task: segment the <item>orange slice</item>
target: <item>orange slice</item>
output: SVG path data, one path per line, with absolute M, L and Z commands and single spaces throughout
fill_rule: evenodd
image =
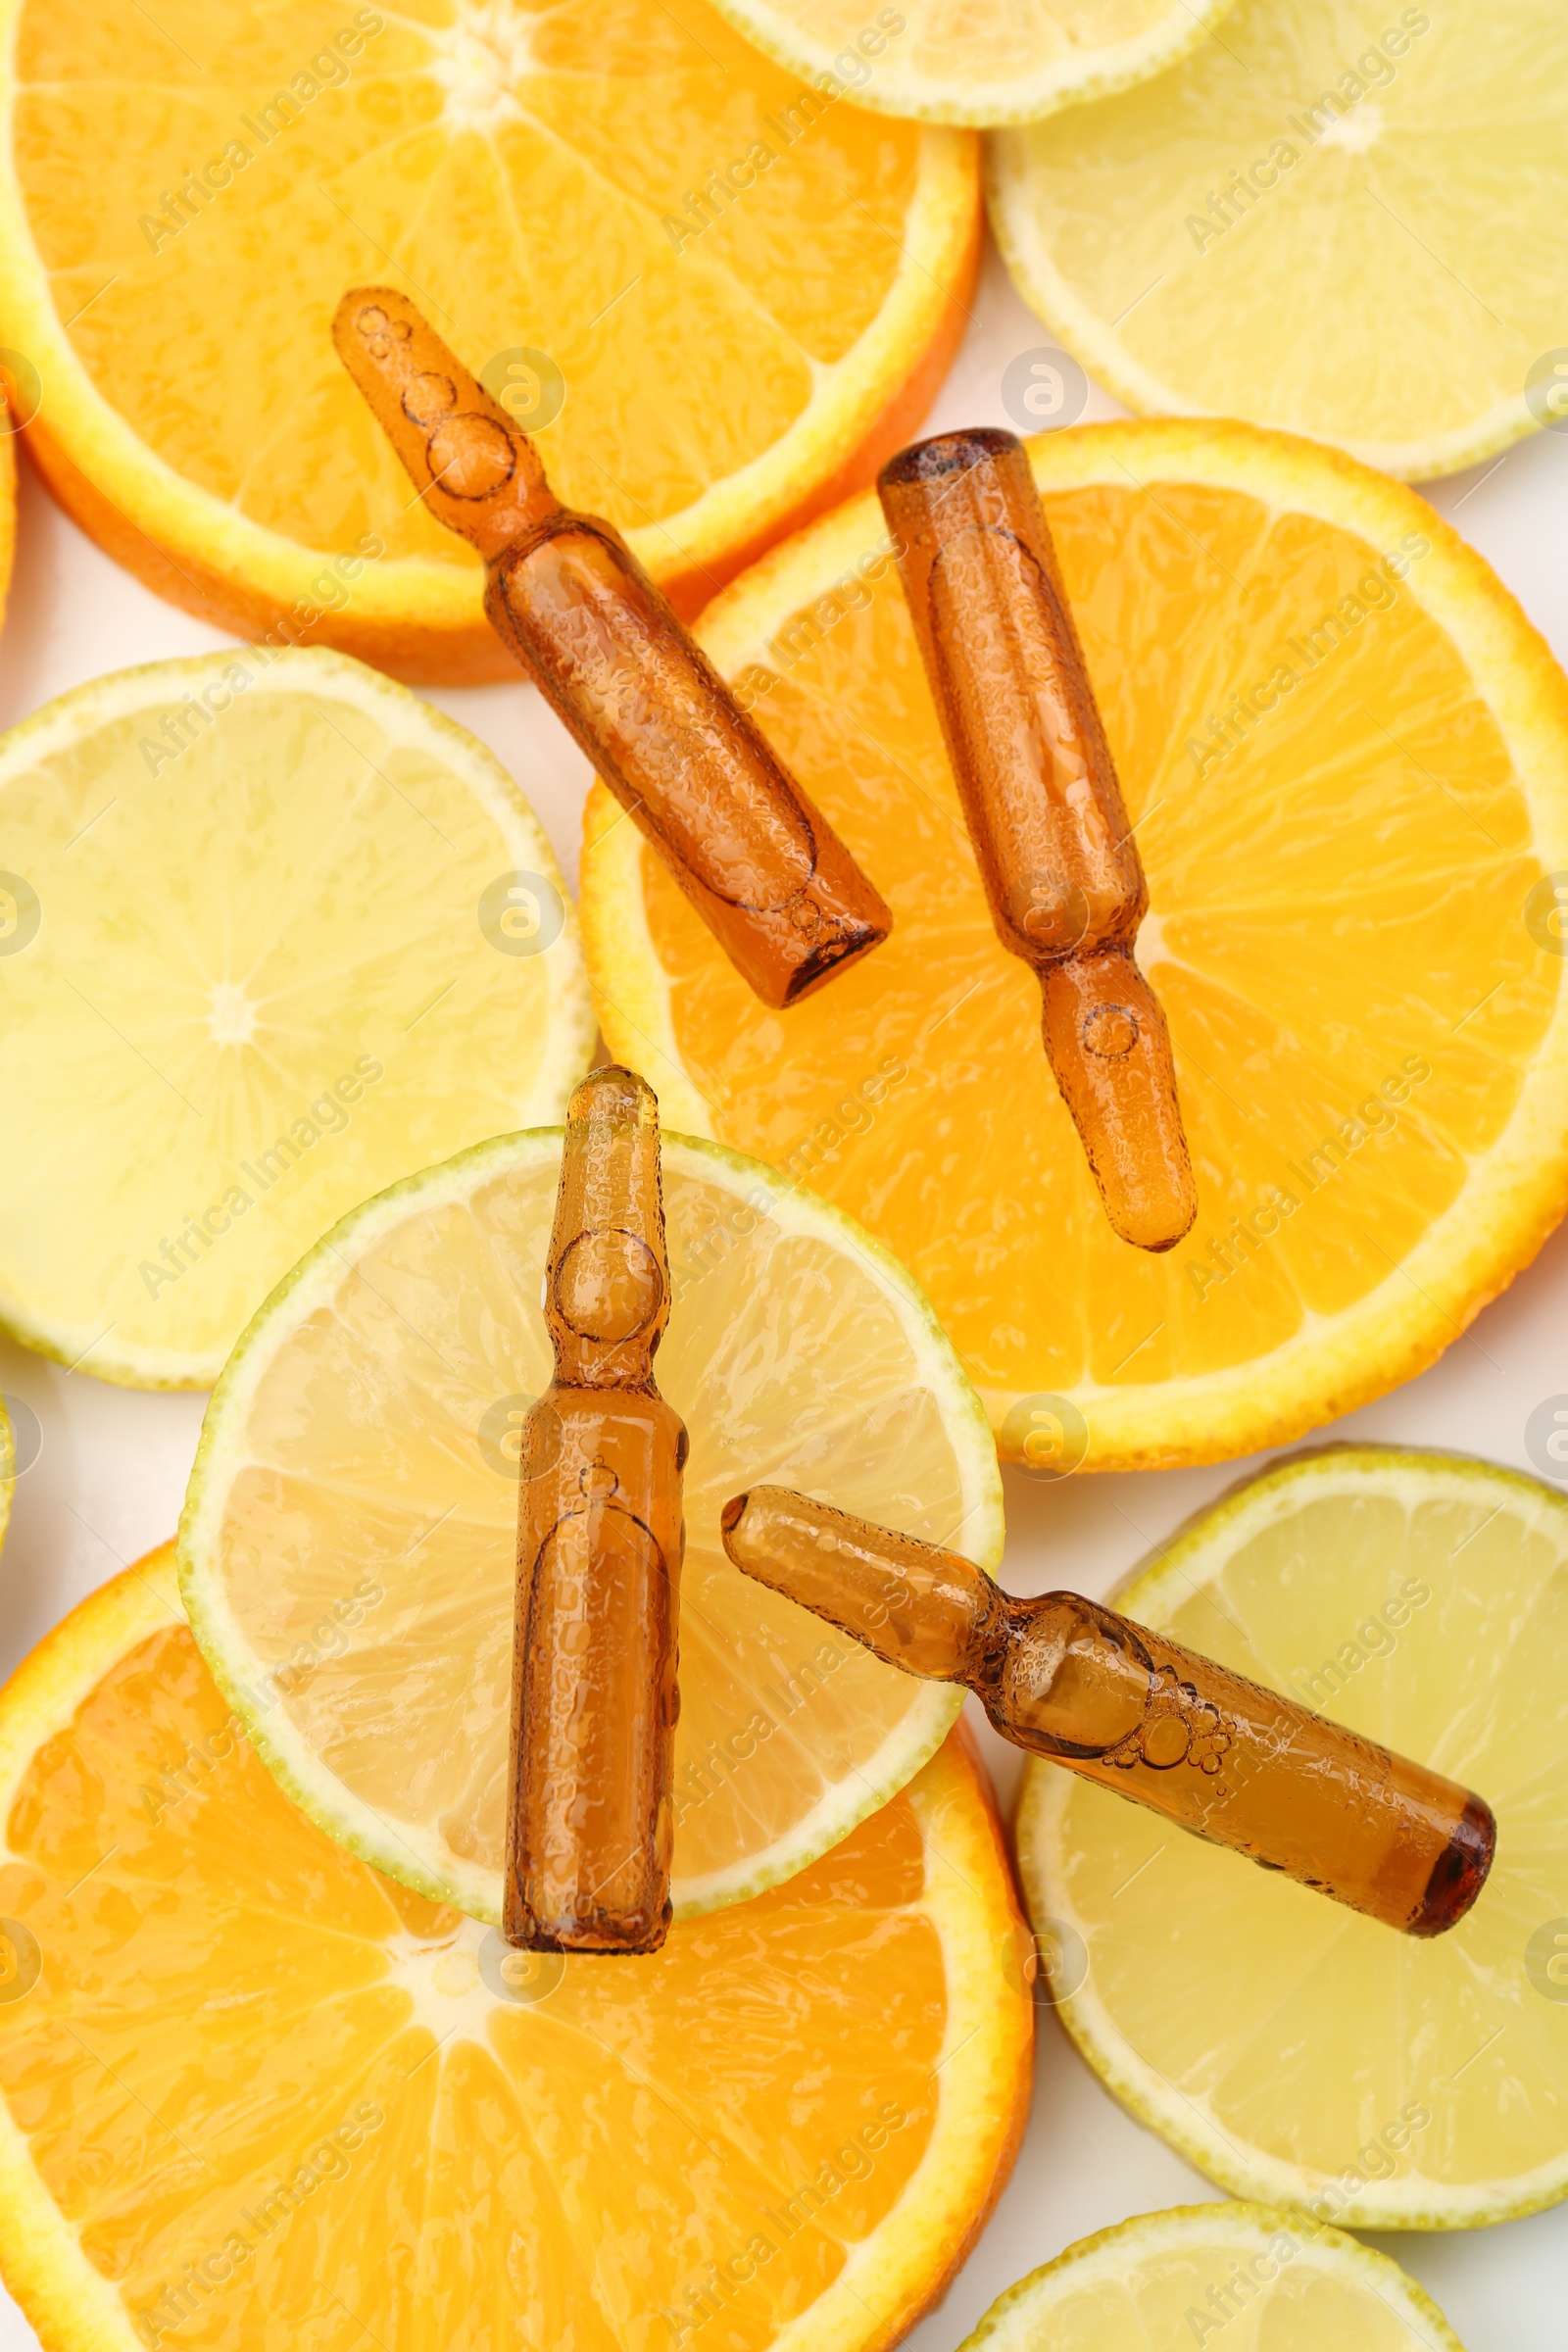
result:
M 938 2292 L 977 2232 L 1006 2174 L 1026 2107 L 1031 2011 L 1008 1875 L 976 1767 L 951 1742 L 903 1794 L 788 1887 L 686 1929 L 650 1960 L 523 1962 L 489 1932 L 408 1894 L 331 1843 L 291 1806 L 236 1730 L 180 1619 L 168 1547 L 79 1606 L 0 1695 L 5 1848 L 0 1883 L 0 2257 L 11 2291 L 54 2352 L 127 2352 L 160 2342 L 251 2352 L 273 2346 L 463 2344 L 466 2352 L 598 2352 L 669 2342 L 706 2322 L 750 2352 L 804 2341 L 844 2352 L 893 2344 Z
M 564 499 L 612 517 L 685 609 L 694 610 L 758 550 L 866 479 L 925 410 L 956 344 L 979 246 L 978 163 L 972 134 L 881 121 L 767 63 L 699 0 L 677 11 L 595 0 L 537 10 L 498 0 L 443 0 L 413 12 L 241 0 L 0 0 L 11 163 L 0 191 L 0 341 L 20 347 L 43 383 L 29 443 L 60 501 L 113 555 L 172 601 L 239 633 L 319 639 L 412 677 L 470 680 L 514 674 L 483 617 L 478 559 L 426 515 L 332 352 L 328 320 L 346 287 L 393 277 L 532 432 Z
M 702 638 L 893 906 L 891 941 L 818 998 L 780 1015 L 757 1004 L 601 786 L 586 809 L 581 920 L 604 1035 L 654 1082 L 670 1124 L 773 1161 L 862 1221 L 911 1268 L 986 1401 L 1004 1455 L 1044 1472 L 1209 1460 L 1283 1442 L 1414 1375 L 1526 1264 L 1568 1201 L 1568 682 L 1490 569 L 1413 493 L 1330 451 L 1244 425 L 1167 420 L 1061 432 L 1031 452 L 1149 877 L 1152 906 L 1138 952 L 1167 1009 L 1200 1205 L 1189 1238 L 1159 1258 L 1121 1245 L 1109 1229 L 1042 1052 L 1038 983 L 994 938 L 875 500 L 851 503 L 756 567 L 703 617 Z

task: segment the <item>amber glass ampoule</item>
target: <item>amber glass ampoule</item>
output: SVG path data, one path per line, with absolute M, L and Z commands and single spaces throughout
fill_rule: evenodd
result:
M 1163 1011 L 1132 956 L 1148 902 L 1145 878 L 1024 448 L 1011 433 L 980 428 L 932 439 L 902 452 L 881 472 L 879 491 L 992 913 L 1001 942 L 1036 969 L 1043 983 L 1045 1051 L 1081 1138 L 1111 1225 L 1124 1240 L 1156 1251 L 1174 1246 L 1194 1222 L 1196 1198 Z
M 892 916 L 838 837 L 796 783 L 609 521 L 564 509 L 551 490 L 534 447 L 401 293 L 370 286 L 346 295 L 332 323 L 336 348 L 434 517 L 473 543 L 488 566 L 486 612 L 499 635 L 536 683 L 754 990 L 774 1007 L 795 1003 L 886 938 Z
M 1239 1851 L 1406 1934 L 1427 1938 L 1454 1925 L 1474 1903 L 1491 1864 L 1496 1831 L 1489 1806 L 1468 1790 L 1080 1596 L 1065 1592 L 1014 1599 L 963 1558 L 779 1489 L 760 1486 L 724 1506 L 724 1545 L 736 1566 L 837 1626 L 888 1662 L 915 1675 L 972 1687 L 1002 1737 L 1146 1804 L 1196 1835 Z
M 522 1425 L 511 1780 L 503 1930 L 509 1941 L 532 1951 L 649 1952 L 666 1936 L 672 1818 L 669 1788 L 676 1713 L 677 1592 L 684 1539 L 680 1494 L 687 1432 L 655 1386 L 652 1365 L 668 1314 L 658 1102 L 641 1077 L 615 1065 L 592 1072 L 570 1099 L 546 1281 L 545 1316 L 555 1354 L 555 1379 Z

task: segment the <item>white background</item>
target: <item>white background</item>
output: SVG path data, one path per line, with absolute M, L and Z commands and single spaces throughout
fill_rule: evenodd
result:
M 0 1390 L 30 1404 L 43 1429 L 40 1456 L 20 1481 L 0 1580 L 0 1670 L 8 1671 L 80 1597 L 173 1532 L 205 1400 L 118 1390 L 60 1370 L 0 1339 Z M 1220 2193 L 1115 2105 L 1043 2012 L 1033 2115 L 1015 2171 L 984 2236 L 942 2305 L 907 2340 L 912 2352 L 952 2352 L 1003 2289 L 1078 2238 L 1129 2216 Z M 63 690 L 114 668 L 209 650 L 227 640 L 164 604 L 107 560 L 61 515 L 24 466 L 17 575 L 0 649 L 0 726 L 9 726 Z M 1460 1448 L 1526 1469 L 1523 1425 L 1537 1402 L 1568 1388 L 1568 1228 L 1425 1377 L 1321 1434 Z M 1007 1472 L 1006 1583 L 1025 1593 L 1066 1584 L 1101 1596 L 1183 1519 L 1263 1458 L 1217 1468 L 1040 1483 Z M 1432 2291 L 1470 2352 L 1523 2352 L 1563 2341 L 1568 2288 L 1568 2207 L 1492 2230 L 1381 2239 Z M 1568 654 L 1568 433 L 1540 433 L 1489 466 L 1427 487 L 1431 500 L 1491 562 L 1564 662 Z M 574 888 L 586 765 L 530 688 L 520 684 L 429 693 L 494 749 L 533 802 Z M 1052 341 L 1012 291 L 991 251 L 968 336 L 925 429 L 1010 422 L 999 390 L 1007 362 Z M 978 1722 L 1004 1807 L 1010 1803 L 1019 1759 Z M 37 2339 L 0 2288 L 0 2352 L 20 2352 Z M 1092 387 L 1089 420 L 1122 413 Z

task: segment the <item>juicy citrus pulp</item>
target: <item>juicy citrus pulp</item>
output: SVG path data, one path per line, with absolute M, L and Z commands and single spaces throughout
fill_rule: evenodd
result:
M 1022 295 L 1091 371 L 1135 410 L 1229 415 L 1337 442 L 1395 473 L 1416 478 L 1463 467 L 1563 414 L 1568 359 L 1554 238 L 1568 199 L 1568 20 L 1555 0 L 1517 0 L 1502 16 L 1480 0 L 1396 9 L 1384 0 L 1241 0 L 1220 32 L 1166 75 L 1110 101 L 1000 134 L 989 156 L 989 200 L 999 240 Z M 1502 227 L 1492 194 L 1502 175 L 1508 192 Z
M 905 0 L 902 7 L 870 16 L 861 0 L 716 0 L 716 5 L 764 52 L 803 76 L 833 75 L 859 107 L 925 121 L 982 125 L 1026 122 L 1158 74 L 1199 43 L 1234 2 L 1226 0 Z
M 756 567 L 704 616 L 701 637 L 894 908 L 893 936 L 859 968 L 782 1016 L 758 1005 L 601 786 L 585 810 L 583 935 L 605 1037 L 650 1075 L 672 1122 L 778 1163 L 877 1232 L 922 1283 L 989 1407 L 1004 1455 L 1050 1471 L 1211 1459 L 1286 1439 L 1405 1379 L 1434 1357 L 1541 1244 L 1568 1198 L 1568 1014 L 1555 894 L 1568 863 L 1568 684 L 1494 575 L 1410 493 L 1331 453 L 1236 425 L 1166 422 L 1087 428 L 1033 443 L 1032 459 L 1148 875 L 1152 906 L 1138 954 L 1166 1008 L 1200 1200 L 1195 1228 L 1167 1256 L 1150 1257 L 1112 1235 L 1042 1051 L 1039 984 L 994 936 L 876 504 L 854 502 Z
M 1141 2216 L 1081 2241 L 1005 2292 L 988 2312 L 959 2352 L 1139 2352 L 1223 2340 L 1240 2352 L 1463 2352 L 1458 2340 L 1431 2300 L 1390 2258 L 1336 2230 L 1261 2205 L 1237 2203 L 1181 2208 Z
M 924 413 L 957 336 L 978 239 L 978 159 L 967 134 L 880 122 L 768 65 L 699 0 L 675 13 L 597 0 L 539 10 L 501 0 L 437 0 L 412 14 L 309 1 L 280 12 L 262 0 L 172 0 L 155 24 L 134 0 L 5 0 L 0 47 L 9 63 L 12 171 L 0 195 L 0 323 L 44 378 L 32 439 L 46 476 L 76 518 L 161 593 L 243 632 L 304 630 L 414 676 L 510 676 L 512 663 L 483 619 L 478 559 L 428 517 L 333 353 L 328 320 L 346 288 L 394 276 L 531 432 L 562 497 L 621 524 L 657 575 L 697 605 L 754 550 L 870 472 Z
M 210 1386 L 246 1320 L 278 1278 L 344 1209 L 412 1168 L 519 1122 L 560 1117 L 594 1036 L 573 913 L 546 837 L 519 791 L 482 745 L 414 696 L 349 660 L 321 651 L 227 653 L 119 673 L 65 695 L 0 740 L 0 808 L 8 854 L 25 873 L 37 918 L 24 951 L 0 960 L 0 1025 L 8 1075 L 0 1184 L 0 1320 L 25 1343 L 103 1378 L 147 1386 Z
M 1497 1814 L 1497 1856 L 1472 1913 L 1435 1941 L 1414 1942 L 1217 1848 L 1173 1836 L 1154 1816 L 1045 1765 L 1030 1765 L 1017 1816 L 1019 1866 L 1036 1927 L 1072 1955 L 1059 2015 L 1110 2090 L 1222 2185 L 1361 2229 L 1481 2226 L 1557 2201 L 1568 2189 L 1568 1499 L 1531 1480 L 1460 1457 L 1346 1447 L 1300 1457 L 1247 1486 L 1194 1523 L 1117 1600 L 1126 1613 L 1479 1791 Z
M 551 1374 L 540 1294 L 561 1161 L 560 1130 L 503 1138 L 410 1180 L 343 1220 L 273 1296 L 238 1347 L 211 1403 L 181 1526 L 181 1573 L 192 1625 L 213 1671 L 264 1755 L 311 1817 L 395 1878 L 484 1919 L 498 1920 L 506 1788 L 520 1422 Z M 744 1898 L 810 1862 L 905 1784 L 954 1724 L 962 1693 L 907 1678 L 730 1566 L 718 1534 L 722 1502 L 756 1480 L 770 1479 L 958 1548 L 989 1568 L 1003 1547 L 1000 1480 L 984 1415 L 933 1315 L 901 1267 L 846 1220 L 761 1166 L 665 1133 L 662 1169 L 673 1298 L 656 1378 L 690 1433 L 680 1607 L 673 1900 L 679 1917 Z
M 810 2340 L 847 2351 L 895 2341 L 960 2257 L 1004 2178 L 1027 2095 L 1030 2020 L 1006 1868 L 974 1766 L 950 1744 L 902 1795 L 792 1886 L 672 1936 L 652 1959 L 518 1964 L 494 1934 L 411 1896 L 335 1846 L 288 1803 L 240 1734 L 180 1619 L 166 1549 L 80 1606 L 17 1674 L 0 1701 L 6 1838 L 0 1884 L 8 1972 L 0 1987 L 0 2260 L 27 2318 L 58 2352 L 191 2343 L 225 2347 L 466 2344 L 472 2352 L 656 2343 L 721 2311 L 750 2347 Z

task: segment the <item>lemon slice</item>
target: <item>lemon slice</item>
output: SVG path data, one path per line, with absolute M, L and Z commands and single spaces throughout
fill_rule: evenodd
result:
M 988 158 L 988 195 L 997 236 L 1021 294 L 1092 373 L 1136 411 L 1232 416 L 1335 442 L 1396 475 L 1417 478 L 1458 469 L 1567 415 L 1568 338 L 1557 251 L 1568 195 L 1568 18 L 1556 0 L 1516 0 L 1502 13 L 1478 0 L 1400 8 L 1380 0 L 1241 0 L 1217 35 L 1160 79 L 1103 103 L 999 135 Z M 1505 232 L 1499 238 L 1496 189 L 1506 184 Z
M 1200 1518 L 1118 1600 L 1126 1613 L 1479 1791 L 1498 1817 L 1497 1856 L 1475 1909 L 1454 1929 L 1428 1943 L 1405 1938 L 1232 1854 L 1173 1834 L 1152 1814 L 1046 1765 L 1030 1765 L 1017 1816 L 1019 1865 L 1036 1927 L 1066 1954 L 1059 2015 L 1106 2086 L 1220 2184 L 1353 2228 L 1436 2230 L 1485 2225 L 1549 2205 L 1568 2193 L 1568 1499 L 1524 1477 L 1460 1457 L 1348 1447 L 1305 1456 L 1268 1472 Z
M 275 1293 L 237 1348 L 210 1405 L 180 1532 L 181 1578 L 194 1632 L 220 1686 L 287 1789 L 314 1820 L 397 1880 L 484 1920 L 500 1918 L 520 1420 L 551 1373 L 540 1297 L 563 1142 L 556 1130 L 499 1139 L 408 1181 L 345 1218 Z M 755 1161 L 666 1133 L 662 1165 L 673 1297 L 657 1380 L 690 1432 L 680 1607 L 673 1898 L 678 1918 L 749 1897 L 810 1862 L 904 1786 L 956 1721 L 961 1692 L 906 1677 L 732 1568 L 721 1548 L 718 1512 L 731 1494 L 766 1478 L 956 1547 L 989 1568 L 1003 1546 L 1000 1477 L 985 1416 L 929 1306 L 897 1261 L 846 1219 Z
M 861 0 L 715 0 L 721 9 L 757 46 L 793 72 L 819 83 L 827 75 L 859 106 L 899 117 L 981 126 L 1028 122 L 1159 74 L 1200 43 L 1234 3 L 1229 0 L 904 0 L 901 8 L 869 13 Z
M 900 2338 L 957 2267 L 1006 2176 L 1027 2102 L 1031 2029 L 1009 1876 L 979 1773 L 956 1740 L 899 1797 L 792 1886 L 670 1938 L 649 1959 L 532 1961 L 470 1922 L 417 1899 L 346 1854 L 286 1802 L 227 1712 L 179 1615 L 169 1549 L 147 1558 L 79 1607 L 19 1671 L 0 1701 L 0 2263 L 23 2311 L 54 2352 L 145 2352 L 149 2343 L 463 2345 L 466 2352 L 602 2352 L 665 2342 L 716 2316 L 755 2352 L 803 2343 L 872 2352 Z
M 515 673 L 483 614 L 479 559 L 429 517 L 332 351 L 329 320 L 347 288 L 389 280 L 401 286 L 530 433 L 564 501 L 612 518 L 684 611 L 694 611 L 755 552 L 873 473 L 928 408 L 964 327 L 981 228 L 977 141 L 967 132 L 881 121 L 767 63 L 701 0 L 672 9 L 585 0 L 546 8 L 468 0 L 413 9 L 278 7 L 273 0 L 170 0 L 172 16 L 135 0 L 2 0 L 0 29 L 7 169 L 0 175 L 0 341 L 21 347 L 44 389 L 28 441 L 52 489 L 84 529 L 163 595 L 238 634 L 318 638 L 408 676 L 470 680 Z
M 1207 1460 L 1284 1442 L 1410 1377 L 1435 1357 L 1539 1248 L 1568 1206 L 1568 1011 L 1561 911 L 1568 899 L 1568 681 L 1492 571 L 1411 492 L 1328 450 L 1234 424 L 1160 420 L 1062 431 L 1032 443 L 1032 461 L 1149 878 L 1152 908 L 1138 946 L 1167 1014 L 1200 1201 L 1193 1232 L 1161 1257 L 1127 1247 L 1112 1234 L 1042 1049 L 1039 982 L 995 935 L 876 501 L 853 501 L 755 567 L 703 615 L 701 640 L 890 903 L 895 928 L 874 956 L 782 1017 L 760 1006 L 602 785 L 586 806 L 580 909 L 604 1036 L 657 1087 L 669 1123 L 774 1161 L 879 1234 L 924 1287 L 990 1410 L 1004 1455 L 1047 1474 Z
M 1423 2290 L 1390 2258 L 1332 2229 L 1303 2225 L 1300 2217 L 1254 2204 L 1237 2203 L 1173 2209 L 1133 2219 L 1081 2241 L 1007 2290 L 990 2309 L 959 2352 L 1135 2352 L 1222 2342 L 1240 2352 L 1464 2352 L 1459 2340 Z
M 0 1148 L 0 1322 L 27 1345 L 101 1378 L 146 1387 L 210 1386 L 240 1330 L 278 1278 L 348 1206 L 414 1168 L 521 1121 L 561 1117 L 594 1035 L 573 912 L 543 830 L 504 769 L 476 740 L 402 688 L 332 653 L 255 649 L 127 670 L 66 694 L 0 740 L 0 827 L 19 922 L 0 963 L 0 1050 L 7 1072 Z

